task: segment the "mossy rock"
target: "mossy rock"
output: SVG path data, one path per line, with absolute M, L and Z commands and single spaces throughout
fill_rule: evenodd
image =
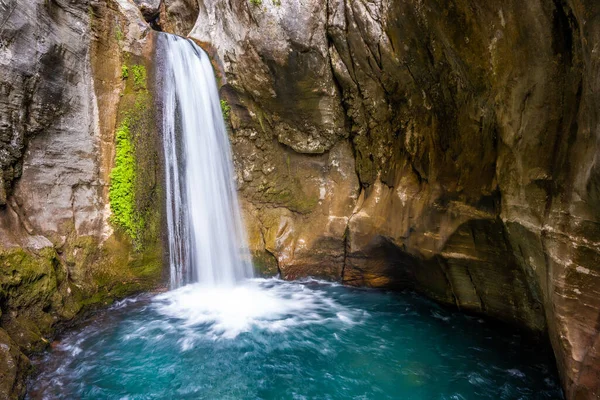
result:
M 278 263 L 276 259 L 273 255 L 266 251 L 262 251 L 253 251 L 251 255 L 254 268 L 256 274 L 261 277 L 273 277 L 278 275 L 279 273 Z
M 144 247 L 157 241 L 160 235 L 162 201 L 160 179 L 160 158 L 158 148 L 158 130 L 155 123 L 154 100 L 147 70 L 143 63 L 144 59 L 134 59 L 139 63 L 134 63 L 133 57 L 127 57 L 128 63 L 122 66 L 122 71 L 128 71 L 125 75 L 125 86 L 119 105 L 119 123 L 115 133 L 115 163 L 112 171 L 109 192 L 110 207 L 113 213 L 111 221 L 117 230 L 129 237 L 136 251 L 143 251 Z
M 58 286 L 66 277 L 65 270 L 60 267 L 55 249 L 46 248 L 35 253 L 19 248 L 0 251 L 0 301 L 7 308 L 28 308 L 38 304 L 41 308 L 49 307 Z

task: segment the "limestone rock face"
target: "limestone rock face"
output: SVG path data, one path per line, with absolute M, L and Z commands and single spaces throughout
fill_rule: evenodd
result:
M 6 205 L 14 180 L 21 176 L 23 167 L 22 159 L 26 141 L 53 126 L 55 130 L 61 119 L 65 118 L 64 124 L 66 129 L 75 131 L 81 126 L 75 126 L 73 121 L 68 121 L 68 114 L 74 115 L 80 111 L 82 125 L 91 122 L 91 115 L 86 116 L 85 110 L 75 110 L 75 101 L 84 95 L 83 85 L 78 85 L 81 81 L 80 72 L 85 70 L 86 48 L 78 38 L 87 31 L 87 11 L 85 5 L 65 5 L 60 2 L 45 3 L 41 2 L 21 2 L 10 0 L 0 4 L 0 12 L 2 16 L 2 45 L 0 51 L 0 77 L 2 94 L 0 102 L 0 167 L 2 171 L 0 178 L 0 205 Z M 53 21 L 62 18 L 67 22 L 53 28 Z M 65 72 L 58 74 L 53 73 L 57 67 Z
M 59 302 L 61 295 L 58 289 L 56 271 L 49 258 L 19 254 L 22 247 L 36 252 L 51 248 L 67 236 L 67 225 L 79 232 L 101 236 L 101 226 L 106 216 L 98 200 L 99 183 L 97 168 L 94 164 L 96 141 L 93 135 L 95 120 L 92 79 L 87 44 L 90 39 L 88 4 L 81 2 L 55 1 L 51 2 L 10 0 L 0 3 L 0 65 L 0 244 L 0 305 L 1 311 L 0 328 L 0 398 L 11 398 L 22 394 L 25 386 L 21 381 L 28 361 L 22 353 L 39 341 L 45 328 L 53 324 L 53 318 L 41 310 Z
M 215 58 L 224 97 L 231 107 L 232 142 L 251 246 L 259 259 L 288 279 L 311 275 L 340 279 L 347 284 L 380 287 L 413 288 L 443 302 L 549 333 L 568 398 L 596 398 L 600 389 L 599 335 L 600 307 L 600 129 L 598 117 L 599 89 L 600 4 L 592 1 L 536 1 L 521 2 L 350 0 L 263 2 L 203 0 L 192 36 Z
M 162 0 L 160 3 L 160 14 L 156 23 L 161 30 L 183 36 L 187 36 L 194 26 L 195 25 L 199 10 L 198 0 Z
M 44 349 L 60 324 L 73 319 L 80 311 L 95 305 L 106 305 L 115 298 L 157 286 L 160 282 L 162 267 L 159 227 L 161 208 L 148 219 L 157 226 L 146 226 L 147 237 L 136 238 L 144 243 L 144 251 L 136 250 L 136 242 L 113 227 L 109 201 L 110 173 L 115 161 L 115 130 L 125 114 L 132 115 L 129 103 L 142 96 L 149 97 L 150 88 L 136 89 L 133 80 L 145 81 L 142 66 L 153 50 L 151 30 L 134 4 L 127 1 L 10 0 L 0 2 L 0 187 L 0 398 L 17 398 L 23 396 L 24 380 L 29 362 L 25 354 Z M 140 208 L 147 208 L 144 202 L 160 205 L 156 152 L 151 149 L 157 133 L 148 128 L 146 141 L 137 136 L 132 139 L 144 156 L 140 166 L 146 172 L 137 179 L 136 196 Z M 127 63 L 137 64 L 138 77 L 126 78 Z M 136 127 L 132 122 L 131 129 L 134 136 Z
M 199 19 L 190 36 L 200 42 L 209 42 L 219 54 L 220 67 L 224 73 L 223 83 L 233 96 L 227 99 L 234 104 L 240 103 L 246 106 L 244 114 L 234 127 L 242 127 L 245 119 L 260 122 L 262 129 L 277 138 L 279 142 L 301 153 L 320 154 L 330 149 L 342 137 L 347 136 L 344 117 L 339 95 L 329 63 L 328 46 L 325 27 L 327 10 L 321 3 L 292 0 L 280 6 L 263 3 L 255 5 L 247 1 L 239 0 L 229 3 L 216 0 L 201 2 Z
M 161 0 L 134 0 L 135 5 L 139 8 L 145 20 L 149 22 L 152 21 L 159 16 L 160 12 Z

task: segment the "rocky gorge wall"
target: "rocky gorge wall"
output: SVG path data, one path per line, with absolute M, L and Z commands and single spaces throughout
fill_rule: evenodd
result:
M 60 321 L 69 320 L 88 306 L 159 285 L 161 272 L 160 219 L 162 194 L 153 99 L 153 28 L 189 36 L 204 47 L 213 59 L 230 128 L 239 190 L 255 265 L 265 274 L 280 274 L 287 279 L 317 276 L 362 286 L 415 289 L 443 303 L 549 334 L 568 399 L 598 398 L 600 388 L 600 165 L 599 87 L 600 5 L 586 0 L 481 1 L 391 0 L 252 0 L 124 0 L 71 2 L 64 0 L 22 2 L 0 0 L 0 170 L 0 395 L 19 396 L 28 353 L 42 347 Z
M 163 280 L 161 233 L 162 200 L 157 131 L 154 122 L 151 72 L 153 55 L 152 31 L 139 15 L 137 8 L 127 2 L 46 0 L 32 1 L 9 0 L 0 2 L 0 375 L 0 399 L 24 396 L 24 378 L 29 369 L 28 355 L 49 345 L 57 328 L 94 307 L 107 305 L 114 299 L 159 286 Z
M 600 397 L 600 170 L 599 83 L 600 5 L 591 1 L 401 1 L 244 1 L 202 0 L 198 19 L 190 35 L 214 55 L 222 81 L 222 95 L 229 104 L 235 162 L 253 252 L 265 271 L 279 271 L 286 280 L 309 275 L 340 280 L 349 285 L 416 289 L 439 301 L 530 328 L 550 335 L 568 399 L 583 399 Z

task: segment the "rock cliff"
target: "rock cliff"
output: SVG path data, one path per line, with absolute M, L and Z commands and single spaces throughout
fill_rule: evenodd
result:
M 152 67 L 152 31 L 144 22 L 135 6 L 126 2 L 42 0 L 30 1 L 7 0 L 0 2 L 0 179 L 0 399 L 18 397 L 24 394 L 23 377 L 29 365 L 26 355 L 47 346 L 57 327 L 92 307 L 109 304 L 112 299 L 160 285 L 162 275 L 162 252 L 160 236 L 161 202 L 158 155 L 154 145 L 158 134 L 152 125 L 154 119 L 144 112 L 153 106 L 147 69 Z M 126 166 L 128 180 L 121 186 L 116 185 L 119 163 Z M 122 216 L 130 218 L 131 223 L 122 223 Z M 127 135 L 117 136 L 127 126 Z M 120 162 L 125 155 L 130 164 Z
M 549 334 L 568 398 L 595 398 L 600 395 L 600 246 L 599 87 L 600 5 L 591 1 L 480 2 L 476 1 L 343 1 L 203 1 L 191 36 L 213 52 L 222 81 L 222 94 L 231 107 L 232 140 L 251 244 L 259 262 L 269 272 L 277 268 L 285 278 L 313 275 L 342 280 L 345 284 L 395 288 L 413 288 L 440 301 Z

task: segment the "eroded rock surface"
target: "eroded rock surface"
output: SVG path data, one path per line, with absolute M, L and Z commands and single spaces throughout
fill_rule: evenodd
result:
M 5 399 L 13 397 L 17 394 L 22 395 L 25 393 L 25 376 L 29 366 L 29 361 L 25 355 L 19 350 L 17 345 L 12 340 L 8 334 L 2 329 L 0 329 L 0 396 Z
M 550 334 L 568 398 L 594 398 L 600 394 L 600 363 L 598 359 L 600 308 L 600 195 L 598 95 L 600 24 L 600 6 L 590 1 L 477 2 L 473 1 L 375 1 L 281 2 L 266 0 L 260 2 L 203 0 L 192 36 L 214 56 L 223 83 L 222 93 L 231 107 L 232 140 L 251 244 L 260 261 L 276 261 L 278 269 L 286 278 L 314 275 L 339 279 L 348 284 L 381 287 L 412 287 L 441 301 Z

